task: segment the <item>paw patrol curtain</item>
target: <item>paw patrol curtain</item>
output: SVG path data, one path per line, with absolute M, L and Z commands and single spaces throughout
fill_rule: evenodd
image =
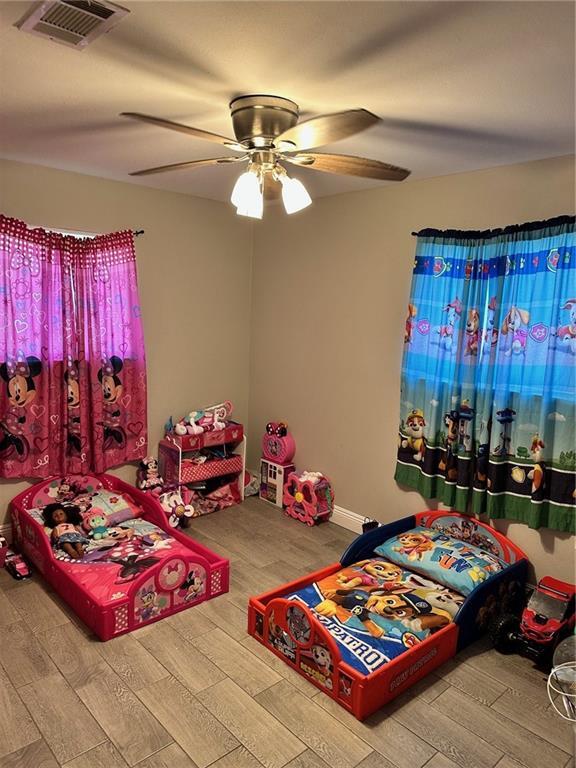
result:
M 575 533 L 576 471 L 576 254 L 575 217 L 569 216 L 486 232 L 422 230 L 418 235 L 411 293 L 405 327 L 396 481 L 458 510 L 521 521 L 534 528 L 546 527 Z
M 146 368 L 133 239 L 131 232 L 82 239 L 28 227 L 24 222 L 0 216 L 0 478 L 45 477 L 54 474 L 98 472 L 125 462 L 141 459 L 146 453 Z

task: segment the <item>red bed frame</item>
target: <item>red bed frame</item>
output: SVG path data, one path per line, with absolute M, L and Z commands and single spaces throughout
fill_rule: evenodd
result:
M 454 621 L 370 674 L 363 675 L 341 659 L 337 642 L 308 607 L 298 603 L 312 629 L 307 642 L 293 642 L 293 648 L 276 644 L 274 635 L 285 633 L 293 640 L 287 619 L 287 609 L 296 604 L 284 597 L 355 562 L 374 556 L 374 548 L 388 539 L 417 526 L 431 527 L 438 518 L 470 519 L 457 513 L 427 511 L 380 527 L 362 535 L 351 544 L 342 557 L 341 561 L 249 600 L 248 632 L 276 655 L 359 719 L 362 720 L 391 700 L 453 656 L 459 650 L 482 634 L 491 615 L 511 592 L 523 593 L 528 562 L 523 552 L 504 536 L 488 526 L 476 521 L 479 528 L 500 546 L 500 558 L 511 565 L 480 584 L 465 600 Z M 313 645 L 324 645 L 330 652 L 333 671 L 329 677 L 319 674 L 303 660 Z
M 142 518 L 165 531 L 187 548 L 187 554 L 157 553 L 161 560 L 123 587 L 126 594 L 121 598 L 101 602 L 83 586 L 79 578 L 72 578 L 67 564 L 55 558 L 53 549 L 41 523 L 28 514 L 40 486 L 46 485 L 56 478 L 48 478 L 32 486 L 14 498 L 11 503 L 11 514 L 14 547 L 26 556 L 58 594 L 65 600 L 86 625 L 92 629 L 101 640 L 106 640 L 133 630 L 227 592 L 229 588 L 229 561 L 213 552 L 176 529 L 170 527 L 162 509 L 154 498 L 112 475 L 103 474 L 94 476 L 108 490 L 127 495 L 144 510 Z M 177 584 L 169 588 L 164 584 L 162 588 L 164 594 L 171 590 L 168 606 L 158 614 L 147 620 L 135 619 L 136 594 L 153 577 L 155 585 L 159 585 L 160 572 L 172 561 L 185 561 L 187 574 L 194 565 L 204 568 L 206 575 L 205 591 L 194 600 L 176 604 L 175 597 Z

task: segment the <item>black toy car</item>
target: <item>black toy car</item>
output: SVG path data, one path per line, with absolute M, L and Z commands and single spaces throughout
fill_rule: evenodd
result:
M 32 575 L 30 569 L 20 554 L 14 552 L 10 550 L 6 553 L 5 568 L 15 580 L 22 580 L 28 578 Z

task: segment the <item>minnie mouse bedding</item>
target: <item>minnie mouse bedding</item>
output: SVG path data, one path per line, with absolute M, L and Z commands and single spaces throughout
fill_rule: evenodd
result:
M 110 475 L 50 479 L 35 486 L 16 497 L 12 503 L 14 542 L 52 585 L 101 639 L 108 639 L 227 591 L 228 587 L 228 562 L 178 531 L 169 528 L 165 515 L 155 499 Z M 80 559 L 74 559 L 60 548 L 53 547 L 50 539 L 51 529 L 45 526 L 42 514 L 43 507 L 55 501 L 77 505 L 86 519 L 97 513 L 106 519 L 106 534 L 101 538 L 91 539 Z

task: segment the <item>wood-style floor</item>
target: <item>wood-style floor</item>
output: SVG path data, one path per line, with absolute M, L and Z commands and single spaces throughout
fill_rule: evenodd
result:
M 362 725 L 245 633 L 247 597 L 337 560 L 354 535 L 332 524 L 309 529 L 255 498 L 241 506 L 194 521 L 192 530 L 197 539 L 231 559 L 231 593 L 104 644 L 89 634 L 54 593 L 49 592 L 38 575 L 24 584 L 13 581 L 5 571 L 0 571 L 0 768 L 196 768 L 423 768 L 563 768 L 574 765 L 572 728 L 553 713 L 546 698 L 545 679 L 526 659 L 499 656 L 484 642 L 477 643 Z

